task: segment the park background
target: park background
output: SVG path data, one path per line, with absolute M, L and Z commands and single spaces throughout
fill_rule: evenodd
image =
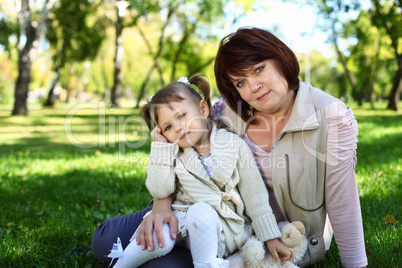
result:
M 205 73 L 209 78 L 216 99 L 220 97 L 214 81 L 213 64 L 220 39 L 240 26 L 246 25 L 263 27 L 278 35 L 297 55 L 301 68 L 300 78 L 346 102 L 353 110 L 359 124 L 356 176 L 361 200 L 367 256 L 371 267 L 402 267 L 400 217 L 401 213 L 402 137 L 402 117 L 399 110 L 402 72 L 402 18 L 400 1 L 343 1 L 339 0 L 323 1 L 297 0 L 292 1 L 208 0 L 141 1 L 83 0 L 0 0 L 0 267 L 94 267 L 99 266 L 91 254 L 64 256 L 69 250 L 79 247 L 85 251 L 90 245 L 90 238 L 97 225 L 108 217 L 127 214 L 145 207 L 151 199 L 144 185 L 150 142 L 148 130 L 138 115 L 139 106 L 164 84 L 197 73 Z M 333 243 L 325 260 L 314 266 L 321 267 L 341 267 L 335 239 Z

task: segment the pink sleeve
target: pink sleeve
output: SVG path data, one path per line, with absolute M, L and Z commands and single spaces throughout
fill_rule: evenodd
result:
M 355 174 L 356 158 L 357 136 L 358 132 L 357 123 L 351 109 L 340 102 L 331 103 L 330 111 L 331 111 L 328 131 L 327 154 L 327 161 L 325 195 L 325 200 L 327 212 L 333 229 L 340 254 L 342 263 L 344 267 L 362 267 L 367 265 L 367 259 L 365 249 L 362 221 L 359 198 Z
M 221 99 L 219 100 L 213 104 L 213 111 L 214 117 L 219 117 L 221 114 L 223 110 L 227 105 L 227 104 L 224 99 Z

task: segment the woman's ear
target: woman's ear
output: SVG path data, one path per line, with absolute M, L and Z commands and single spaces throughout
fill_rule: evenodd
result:
M 207 102 L 205 100 L 201 100 L 200 103 L 200 108 L 202 112 L 203 117 L 206 119 L 208 118 L 209 114 L 209 108 Z

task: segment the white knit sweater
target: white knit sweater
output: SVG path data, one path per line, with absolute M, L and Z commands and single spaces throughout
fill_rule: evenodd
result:
M 158 199 L 165 198 L 175 192 L 175 200 L 172 206 L 175 210 L 186 211 L 189 205 L 202 201 L 211 205 L 217 212 L 220 217 L 226 239 L 226 244 L 230 253 L 241 247 L 252 233 L 252 229 L 260 240 L 264 241 L 280 237 L 281 235 L 268 200 L 268 193 L 248 145 L 237 135 L 214 127 L 210 136 L 211 155 L 216 165 L 215 170 L 208 176 L 194 148 L 185 148 L 182 152 L 176 144 L 161 142 L 152 142 L 149 163 L 147 170 L 148 174 L 146 182 L 146 186 L 153 197 Z

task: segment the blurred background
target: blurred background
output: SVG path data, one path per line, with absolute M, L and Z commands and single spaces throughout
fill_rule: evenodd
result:
M 257 26 L 273 32 L 296 53 L 301 67 L 301 79 L 343 100 L 352 108 L 359 125 L 356 174 L 363 217 L 366 250 L 370 267 L 402 267 L 401 248 L 402 146 L 402 112 L 397 112 L 402 84 L 402 26 L 401 1 L 381 0 L 295 0 L 291 1 L 267 0 L 136 0 L 124 1 L 102 0 L 0 0 L 0 267 L 103 267 L 90 252 L 91 237 L 97 226 L 107 218 L 128 214 L 146 207 L 152 198 L 145 187 L 146 171 L 151 141 L 149 131 L 138 114 L 141 104 L 164 85 L 184 76 L 203 73 L 208 76 L 216 99 L 220 97 L 216 87 L 213 66 L 220 39 L 242 26 Z M 335 239 L 324 261 L 312 267 L 342 267 Z
M 84 102 L 102 101 L 114 107 L 137 107 L 163 85 L 184 76 L 200 73 L 206 73 L 217 97 L 218 93 L 215 84 L 213 70 L 214 59 L 220 39 L 242 26 L 255 26 L 268 29 L 279 37 L 297 54 L 301 67 L 301 79 L 345 101 L 354 101 L 361 105 L 365 103 L 386 102 L 388 109 L 397 110 L 400 98 L 402 71 L 402 27 L 401 2 L 389 0 L 326 0 L 295 0 L 291 1 L 269 0 L 172 0 L 132 0 L 126 1 L 96 0 L 0 0 L 0 109 L 14 115 L 26 115 L 30 109 L 36 109 L 45 106 L 52 107 Z

